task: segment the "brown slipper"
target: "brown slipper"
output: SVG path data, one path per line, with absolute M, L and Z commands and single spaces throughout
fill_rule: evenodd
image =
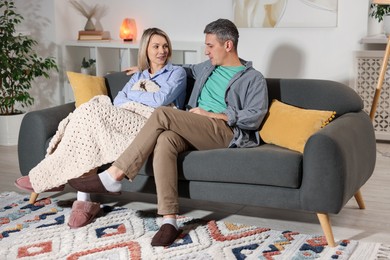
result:
M 81 201 L 77 200 L 73 202 L 71 214 L 68 222 L 68 226 L 73 229 L 73 228 L 77 228 L 82 227 L 92 222 L 100 210 L 100 203 L 93 202 L 87 201 Z
M 112 195 L 119 195 L 122 193 L 120 192 L 111 192 L 107 190 L 106 189 L 102 183 L 98 175 L 94 174 L 95 175 L 91 175 L 84 177 L 76 178 L 68 180 L 68 184 L 75 189 L 82 192 L 89 193 L 105 194 Z
M 182 232 L 182 230 L 181 229 L 177 230 L 173 225 L 169 224 L 163 224 L 160 228 L 158 232 L 156 233 L 152 239 L 151 244 L 153 246 L 168 246 L 172 244 L 179 236 Z

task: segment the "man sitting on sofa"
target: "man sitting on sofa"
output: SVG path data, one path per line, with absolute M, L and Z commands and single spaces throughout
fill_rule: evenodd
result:
M 164 107 L 156 109 L 131 144 L 113 164 L 109 169 L 99 174 L 70 180 L 69 184 L 78 191 L 90 193 L 115 193 L 121 190 L 121 180 L 126 176 L 130 181 L 135 178 L 138 172 L 149 156 L 153 153 L 153 168 L 156 186 L 158 203 L 158 214 L 163 215 L 162 225 L 151 241 L 152 246 L 167 246 L 173 243 L 180 233 L 176 221 L 176 216 L 179 212 L 177 185 L 178 181 L 177 164 L 177 158 L 178 154 L 187 150 L 205 150 L 229 147 L 233 148 L 252 147 L 259 145 L 260 141 L 258 129 L 267 112 L 268 106 L 268 96 L 265 78 L 262 74 L 254 69 L 251 63 L 240 59 L 237 52 L 237 47 L 239 35 L 237 28 L 231 21 L 224 19 L 219 19 L 205 26 L 205 54 L 209 57 L 208 61 L 195 65 L 191 65 L 186 68 L 188 74 L 196 80 L 189 102 L 189 110 L 185 111 Z

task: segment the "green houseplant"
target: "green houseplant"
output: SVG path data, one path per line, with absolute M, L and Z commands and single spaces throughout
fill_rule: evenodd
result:
M 15 12 L 15 8 L 14 1 L 10 0 L 6 0 L 0 2 L 0 66 L 0 115 L 9 115 L 23 113 L 14 107 L 18 104 L 23 108 L 33 104 L 34 99 L 28 92 L 34 79 L 42 76 L 49 79 L 48 71 L 54 70 L 58 71 L 58 68 L 53 57 L 45 58 L 39 57 L 33 49 L 37 42 L 28 36 L 17 34 L 16 25 L 20 24 L 24 18 L 19 14 Z
M 390 5 L 384 5 L 374 4 L 370 4 L 370 16 L 378 20 L 378 22 L 381 22 L 383 20 L 384 16 L 388 15 L 390 12 Z
M 84 68 L 88 68 L 92 66 L 93 66 L 93 64 L 97 61 L 94 59 L 90 59 L 86 60 L 85 56 L 82 61 L 81 67 Z

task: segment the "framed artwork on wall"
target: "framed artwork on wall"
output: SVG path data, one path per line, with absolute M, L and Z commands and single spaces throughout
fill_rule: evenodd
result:
M 233 18 L 236 25 L 241 28 L 260 28 L 313 27 L 337 27 L 337 20 L 338 0 L 233 0 Z

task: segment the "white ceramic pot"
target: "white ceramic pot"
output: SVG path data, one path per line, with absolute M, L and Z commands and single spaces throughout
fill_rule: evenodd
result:
M 18 114 L 16 115 L 0 115 L 0 145 L 10 146 L 13 145 L 17 145 L 18 143 L 19 132 L 21 123 L 23 118 L 25 114 Z
M 81 72 L 82 74 L 91 75 L 96 75 L 96 68 L 93 64 L 91 67 L 85 68 L 81 68 Z
M 83 68 L 82 66 L 81 71 L 81 73 L 84 74 L 88 75 L 92 75 L 92 73 L 91 68 Z
M 390 36 L 390 14 L 386 15 L 383 18 L 384 34 L 388 36 L 389 34 Z
M 378 21 L 376 18 L 370 16 L 368 17 L 367 28 L 367 36 L 373 36 L 383 34 L 383 21 L 379 22 Z

